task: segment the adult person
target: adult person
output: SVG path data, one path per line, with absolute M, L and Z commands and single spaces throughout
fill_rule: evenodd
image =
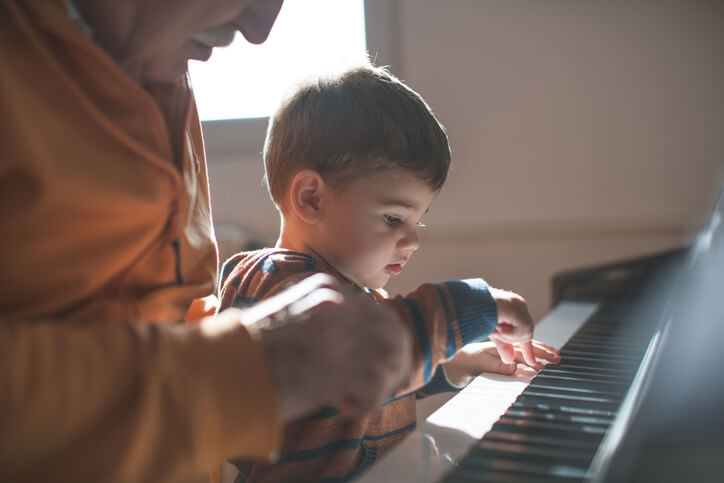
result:
M 229 457 L 271 458 L 278 446 L 282 424 L 327 404 L 336 403 L 355 416 L 384 401 L 409 374 L 411 339 L 393 314 L 343 291 L 329 278 L 313 278 L 243 312 L 231 310 L 193 326 L 184 323 L 191 301 L 212 293 L 217 273 L 217 251 L 212 228 L 206 169 L 200 126 L 186 74 L 187 59 L 207 59 L 214 45 L 227 43 L 236 29 L 254 43 L 265 41 L 283 1 L 279 0 L 0 0 L 0 108 L 2 141 L 0 155 L 0 481 L 192 481 L 206 478 L 207 470 Z M 331 349 L 316 350 L 321 341 Z

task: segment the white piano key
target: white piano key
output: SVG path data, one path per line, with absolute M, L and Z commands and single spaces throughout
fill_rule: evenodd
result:
M 421 483 L 434 483 L 453 468 L 458 460 L 465 456 L 470 447 L 481 439 L 527 386 L 535 372 L 521 367 L 514 376 L 483 374 L 472 381 L 467 387 L 432 414 L 398 446 L 392 450 L 356 481 L 363 483 Z M 572 302 L 562 302 L 536 325 L 535 339 L 557 348 L 561 347 L 597 309 L 598 303 Z

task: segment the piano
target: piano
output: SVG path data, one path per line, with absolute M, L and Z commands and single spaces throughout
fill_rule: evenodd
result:
M 535 338 L 560 349 L 562 361 L 537 372 L 521 367 L 514 376 L 482 374 L 430 416 L 407 438 L 357 480 L 362 483 L 405 482 L 453 483 L 484 482 L 518 483 L 561 482 L 724 481 L 724 376 L 724 205 L 722 190 L 707 223 L 692 246 L 660 254 L 558 274 L 553 281 L 554 309 L 536 325 Z

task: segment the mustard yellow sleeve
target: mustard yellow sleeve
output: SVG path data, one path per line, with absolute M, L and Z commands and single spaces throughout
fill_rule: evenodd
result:
M 212 467 L 228 457 L 269 458 L 280 443 L 281 427 L 269 374 L 261 347 L 241 324 L 207 319 L 199 325 L 133 325 L 124 323 L 71 327 L 50 323 L 0 324 L 0 481 L 112 481 L 134 482 L 147 481 L 203 481 Z

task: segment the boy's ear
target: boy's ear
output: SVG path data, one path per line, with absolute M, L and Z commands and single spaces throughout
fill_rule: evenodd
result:
M 297 217 L 307 223 L 312 224 L 320 220 L 322 202 L 326 187 L 323 179 L 316 171 L 310 170 L 302 170 L 294 176 L 290 185 L 290 207 Z

